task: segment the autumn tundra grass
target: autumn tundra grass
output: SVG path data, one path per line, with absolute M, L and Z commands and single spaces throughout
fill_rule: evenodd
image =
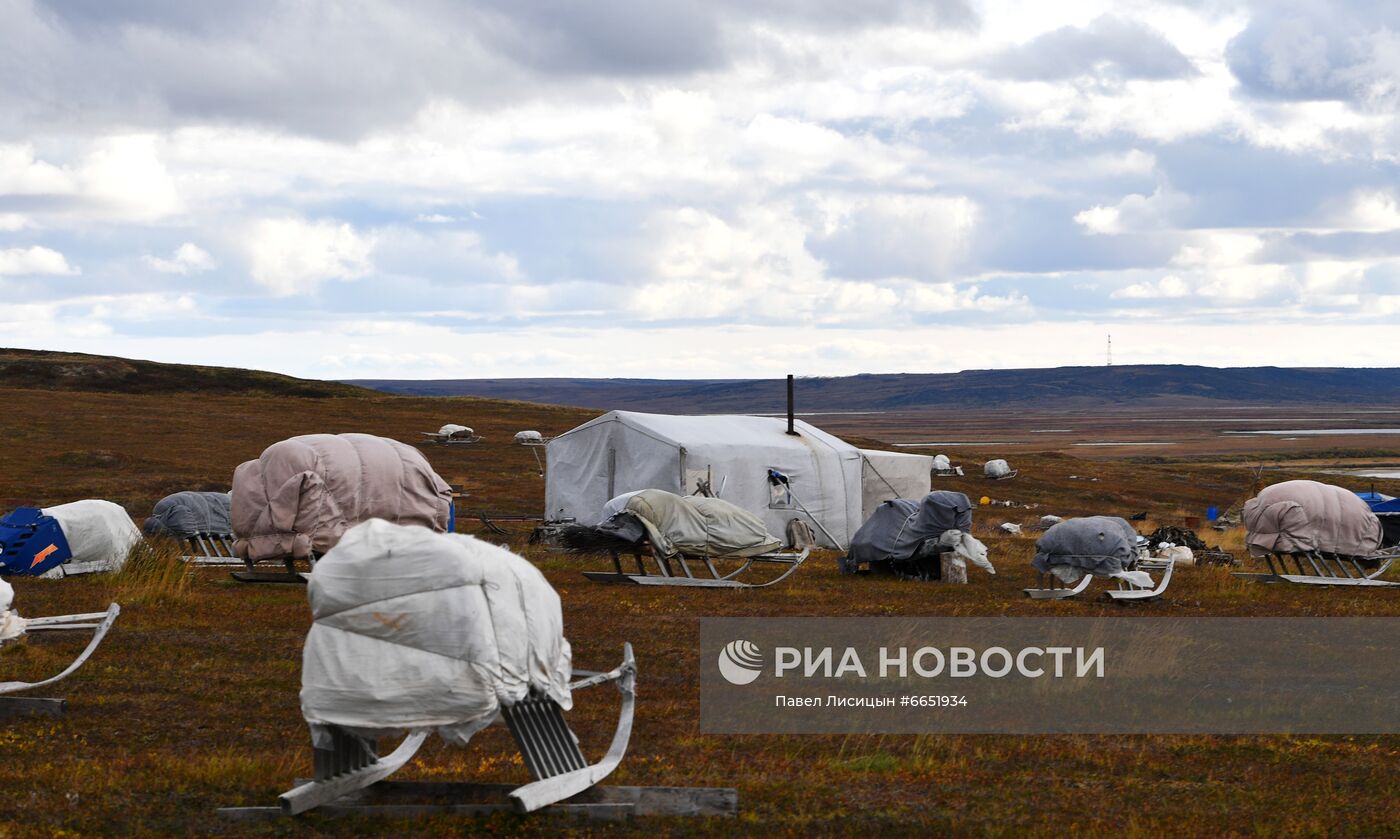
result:
M 629 754 L 609 783 L 736 787 L 742 808 L 737 821 L 642 819 L 618 825 L 563 822 L 546 816 L 335 821 L 315 814 L 289 821 L 229 824 L 214 813 L 219 806 L 267 804 L 311 770 L 309 739 L 298 707 L 301 644 L 310 623 L 304 588 L 237 584 L 217 569 L 187 570 L 165 544 L 136 555 L 123 573 L 58 581 L 18 580 L 16 606 L 26 616 L 96 611 L 116 599 L 124 611 L 102 647 L 78 674 L 42 693 L 70 700 L 64 719 L 0 722 L 0 835 L 354 835 L 437 836 L 445 833 L 775 835 L 1381 836 L 1395 834 L 1400 804 L 1400 736 L 717 736 L 699 732 L 699 618 L 707 616 L 1101 615 L 1106 616 L 1400 615 L 1400 593 L 1254 585 L 1213 567 L 1182 568 L 1163 601 L 1125 606 L 1100 601 L 1030 602 L 1019 593 L 1036 578 L 1028 564 L 1036 535 L 1006 536 L 991 531 L 1002 520 L 1030 524 L 1044 514 L 1148 514 L 1143 530 L 1246 497 L 1255 474 L 1243 466 L 1084 460 L 1048 449 L 1017 457 L 1022 476 L 1002 483 L 971 476 L 938 485 L 1018 505 L 978 508 L 978 535 L 987 541 L 997 576 L 972 571 L 966 587 L 840 576 L 832 553 L 818 553 L 783 585 L 757 590 L 661 590 L 593 584 L 578 574 L 609 563 L 576 560 L 527 546 L 528 525 L 508 525 L 510 544 L 538 565 L 561 595 L 576 666 L 598 670 L 617 663 L 626 640 L 637 648 L 639 707 Z M 464 508 L 537 513 L 543 488 L 530 451 L 507 443 L 516 430 L 560 433 L 594 412 L 484 401 L 375 398 L 279 399 L 255 396 L 188 397 L 63 393 L 63 422 L 56 421 L 54 393 L 6 391 L 0 429 L 11 442 L 0 483 L 3 506 L 107 496 L 140 518 L 164 492 L 193 487 L 226 488 L 234 466 L 288 435 L 317 431 L 367 431 L 409 440 L 450 420 L 472 426 L 487 439 L 479 447 L 425 449 L 439 472 L 471 493 Z M 528 777 L 504 729 L 496 726 L 459 749 L 432 740 L 402 778 L 524 782 Z M 38 635 L 0 650 L 0 679 L 39 679 L 57 672 L 82 648 L 84 638 Z M 570 718 L 590 758 L 602 753 L 617 721 L 617 691 L 595 689 L 579 696 Z M 1238 551 L 1239 531 L 1201 534 Z M 462 515 L 463 528 L 484 534 L 477 520 Z

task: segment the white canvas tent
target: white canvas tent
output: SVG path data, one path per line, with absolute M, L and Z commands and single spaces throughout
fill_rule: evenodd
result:
M 787 435 L 785 419 L 736 415 L 680 416 L 613 411 L 554 438 L 547 446 L 546 519 L 573 519 L 584 524 L 596 524 L 607 501 L 621 493 L 643 489 L 660 489 L 683 495 L 694 494 L 700 481 L 706 481 L 716 495 L 759 516 L 771 534 L 782 536 L 790 519 L 817 520 L 838 544 L 834 545 L 815 528 L 824 546 L 844 548 L 869 511 L 894 494 L 920 499 L 930 488 L 931 457 L 861 450 L 806 423 L 795 422 L 796 435 Z M 773 486 L 767 478 L 771 468 L 788 477 L 788 487 Z
M 918 501 L 931 491 L 932 457 L 907 453 L 863 449 L 859 451 L 865 459 L 862 480 L 862 523 L 867 520 L 877 507 L 886 500 L 902 498 Z

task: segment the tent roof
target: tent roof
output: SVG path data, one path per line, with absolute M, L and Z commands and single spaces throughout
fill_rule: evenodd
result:
M 886 460 L 902 459 L 911 464 L 917 461 L 926 461 L 932 463 L 933 456 L 904 452 L 899 452 L 883 450 L 861 449 L 861 453 L 866 456 Z
M 615 421 L 662 441 L 678 446 L 691 446 L 698 443 L 711 442 L 728 446 L 755 446 L 795 449 L 806 447 L 799 439 L 786 434 L 786 419 L 741 415 L 673 415 L 620 411 L 611 411 L 559 436 L 565 437 L 603 423 Z M 856 450 L 853 446 L 798 419 L 794 427 L 801 435 L 808 436 L 833 448 Z

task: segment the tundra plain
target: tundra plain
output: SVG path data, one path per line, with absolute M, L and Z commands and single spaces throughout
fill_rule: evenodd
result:
M 1022 506 L 979 508 L 975 520 L 999 573 L 990 578 L 973 569 L 967 587 L 840 576 L 832 553 L 819 554 L 783 585 L 751 591 L 634 589 L 592 584 L 577 572 L 603 566 L 527 547 L 529 523 L 503 522 L 510 544 L 540 566 L 561 595 L 576 666 L 599 669 L 617 663 L 624 640 L 635 644 L 639 665 L 639 709 L 629 754 L 611 783 L 736 786 L 741 800 L 738 821 L 640 820 L 619 824 L 569 822 L 547 817 L 442 818 L 356 822 L 315 816 L 253 824 L 226 822 L 214 813 L 219 806 L 266 804 L 311 769 L 309 742 L 298 708 L 301 641 L 310 623 L 304 588 L 237 584 L 222 571 L 142 570 L 63 581 L 15 580 L 17 610 L 26 616 L 89 611 L 119 600 L 124 614 L 86 667 L 48 693 L 69 699 L 66 717 L 0 722 L 0 837 L 91 835 L 441 835 L 447 832 L 810 835 L 814 833 L 1121 836 L 1390 835 L 1400 819 L 1400 736 L 710 736 L 698 732 L 698 619 L 703 616 L 980 615 L 1400 615 L 1400 592 L 1305 589 L 1246 584 L 1219 567 L 1182 568 L 1163 601 L 1126 608 L 1100 601 L 1032 603 L 1019 594 L 1032 581 L 1033 532 L 1016 538 L 991 532 L 1001 521 L 1033 522 L 1043 514 L 1148 514 L 1147 528 L 1239 504 L 1257 484 L 1371 464 L 1400 463 L 1400 435 L 1298 436 L 1223 434 L 1230 430 L 1400 426 L 1398 417 L 1336 407 L 1268 410 L 1213 405 L 1185 414 L 1180 407 L 1095 413 L 1003 411 L 820 415 L 807 421 L 866 445 L 955 441 L 963 446 L 906 450 L 947 453 L 969 473 L 935 485 Z M 423 449 L 439 472 L 470 495 L 459 503 L 459 528 L 499 542 L 471 513 L 534 514 L 542 508 L 543 486 L 532 452 L 509 442 L 518 429 L 560 433 L 599 411 L 467 398 L 72 392 L 13 388 L 1 389 L 0 509 L 97 497 L 118 501 L 139 521 L 159 497 L 179 489 L 227 489 L 234 467 L 281 438 L 311 432 L 368 432 L 410 441 L 448 421 L 472 425 L 485 440 L 475 447 Z M 459 750 L 434 742 L 398 777 L 519 782 L 528 777 L 503 728 L 496 727 Z M 54 673 L 82 647 L 77 638 L 35 637 L 0 650 L 0 678 L 33 679 Z M 617 716 L 615 691 L 580 695 L 570 719 L 591 758 L 604 748 Z M 1022 475 L 1004 483 L 980 478 L 981 461 L 1006 456 Z M 1333 483 L 1400 494 L 1400 482 L 1330 474 Z M 1201 533 L 1240 553 L 1242 532 Z M 1156 441 L 1146 446 L 1077 445 Z

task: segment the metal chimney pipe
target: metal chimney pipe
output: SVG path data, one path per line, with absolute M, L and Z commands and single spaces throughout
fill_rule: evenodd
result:
M 799 436 L 794 427 L 794 376 L 788 373 L 787 378 L 787 435 Z

